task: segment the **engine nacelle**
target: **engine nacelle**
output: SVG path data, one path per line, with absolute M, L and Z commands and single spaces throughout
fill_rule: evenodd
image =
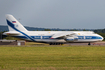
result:
M 66 36 L 65 41 L 70 42 L 77 41 L 78 39 L 78 37 L 67 37 Z

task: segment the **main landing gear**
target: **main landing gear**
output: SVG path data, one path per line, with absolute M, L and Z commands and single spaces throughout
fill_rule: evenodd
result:
M 91 45 L 89 41 L 88 45 Z
M 49 45 L 63 45 L 65 43 L 49 43 Z

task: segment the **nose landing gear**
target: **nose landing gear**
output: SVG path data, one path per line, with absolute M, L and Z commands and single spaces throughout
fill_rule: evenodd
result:
M 91 45 L 89 41 L 88 45 Z

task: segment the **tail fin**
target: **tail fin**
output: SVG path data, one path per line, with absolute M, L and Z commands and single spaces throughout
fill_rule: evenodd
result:
M 9 31 L 27 31 L 27 30 L 22 24 L 17 21 L 19 20 L 17 20 L 11 15 L 7 14 L 6 16 L 6 20 L 8 25 Z

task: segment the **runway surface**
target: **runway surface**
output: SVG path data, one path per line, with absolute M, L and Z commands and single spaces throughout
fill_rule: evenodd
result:
M 67 45 L 88 45 L 88 43 L 67 43 Z M 105 45 L 105 44 L 104 40 L 103 42 L 99 42 L 89 43 L 92 45 Z

